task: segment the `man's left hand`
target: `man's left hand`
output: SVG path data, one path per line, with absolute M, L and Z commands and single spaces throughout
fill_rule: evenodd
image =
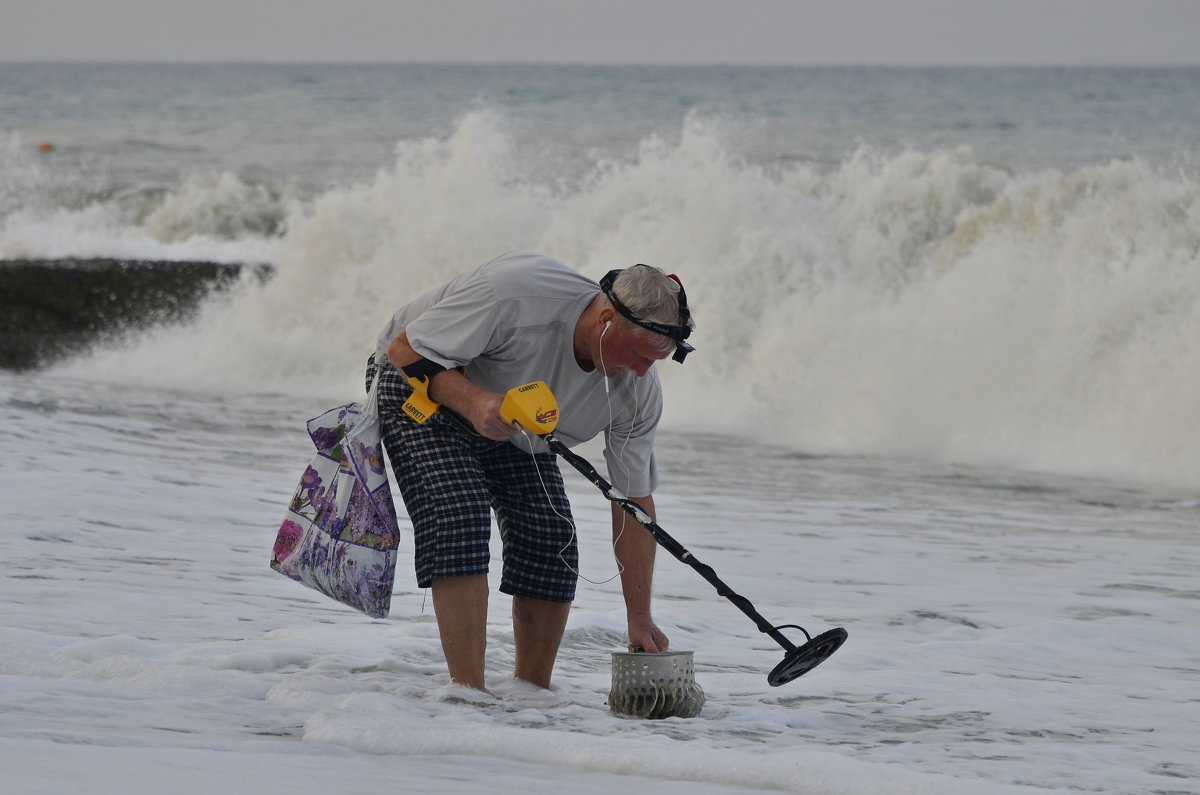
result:
M 631 622 L 629 626 L 630 651 L 640 650 L 649 653 L 666 652 L 669 647 L 669 638 L 656 626 L 652 620 L 646 619 L 635 623 Z

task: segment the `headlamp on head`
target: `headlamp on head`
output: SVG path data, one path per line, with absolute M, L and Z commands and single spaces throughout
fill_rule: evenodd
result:
M 613 290 L 613 285 L 616 278 L 623 270 L 615 269 L 608 272 L 599 283 L 602 291 L 611 303 L 616 311 L 631 322 L 645 329 L 667 337 L 675 343 L 675 351 L 672 357 L 674 361 L 682 363 L 688 354 L 694 351 L 693 346 L 686 342 L 692 330 L 688 324 L 690 319 L 690 312 L 687 306 L 686 294 L 679 278 L 673 274 L 668 274 L 679 286 L 678 301 L 679 323 L 673 325 L 661 323 L 640 318 L 621 302 Z

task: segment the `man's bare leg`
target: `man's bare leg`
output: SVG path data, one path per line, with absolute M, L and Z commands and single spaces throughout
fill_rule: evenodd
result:
M 437 579 L 432 582 L 433 603 L 443 650 L 452 681 L 480 690 L 485 690 L 484 666 L 486 642 L 486 630 L 489 589 L 487 575 L 472 575 Z
M 512 610 L 516 650 L 515 677 L 548 690 L 557 654 L 564 632 L 571 604 L 567 602 L 556 602 L 514 595 Z

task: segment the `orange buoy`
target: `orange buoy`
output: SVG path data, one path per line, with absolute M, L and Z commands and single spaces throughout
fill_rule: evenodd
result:
M 42 141 L 38 148 L 40 152 L 50 152 L 54 150 L 54 146 L 51 142 L 47 141 Z

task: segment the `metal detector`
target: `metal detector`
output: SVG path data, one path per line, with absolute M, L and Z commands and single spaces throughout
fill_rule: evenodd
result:
M 587 461 L 573 452 L 552 434 L 559 416 L 556 400 L 544 381 L 538 381 L 509 390 L 501 407 L 501 416 L 507 421 L 523 428 L 543 439 L 551 451 L 565 460 L 598 488 L 608 500 L 618 505 L 652 535 L 658 544 L 680 561 L 690 566 L 715 588 L 718 594 L 728 599 L 755 623 L 759 630 L 772 638 L 785 650 L 784 660 L 772 670 L 767 679 L 770 686 L 783 685 L 805 674 L 831 656 L 847 639 L 849 633 L 842 627 L 831 629 L 813 638 L 804 628 L 797 625 L 773 625 L 757 612 L 749 600 L 735 592 L 717 576 L 712 568 L 698 560 L 684 547 L 672 537 L 635 503 L 617 490 Z M 797 647 L 782 633 L 782 629 L 798 629 L 806 638 L 806 642 Z

